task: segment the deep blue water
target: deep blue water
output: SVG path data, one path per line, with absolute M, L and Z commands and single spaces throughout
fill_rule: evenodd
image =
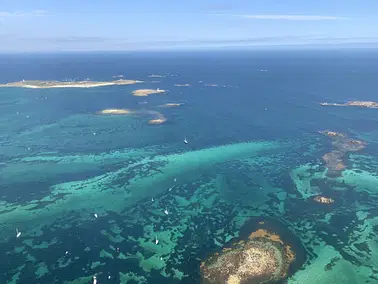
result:
M 155 148 L 155 155 L 167 155 L 250 141 L 285 141 L 303 143 L 302 147 L 282 158 L 287 165 L 277 165 L 277 172 L 280 167 L 287 169 L 281 173 L 271 173 L 271 179 L 286 192 L 292 192 L 291 183 L 287 182 L 289 169 L 309 162 L 320 161 L 322 155 L 331 149 L 330 141 L 316 132 L 323 129 L 343 132 L 352 136 L 369 137 L 369 146 L 362 152 L 376 158 L 378 138 L 378 111 L 374 109 L 320 107 L 321 102 L 344 102 L 350 100 L 377 100 L 378 52 L 374 50 L 342 50 L 338 51 L 255 51 L 144 53 L 23 54 L 0 55 L 0 83 L 27 80 L 63 80 L 67 79 L 103 81 L 113 80 L 113 76 L 122 74 L 127 79 L 136 79 L 145 81 L 140 88 L 158 88 L 168 90 L 167 94 L 144 97 L 133 97 L 131 91 L 140 87 L 135 85 L 80 89 L 36 89 L 0 88 L 0 172 L 0 196 L 2 201 L 22 204 L 48 196 L 52 185 L 82 180 L 121 169 L 127 161 L 118 161 L 106 164 L 92 164 L 85 162 L 77 167 L 68 165 L 21 163 L 19 158 L 49 155 L 58 156 L 100 154 L 118 150 Z M 44 239 L 58 238 L 61 246 L 69 240 L 72 248 L 79 249 L 81 245 L 91 247 L 106 241 L 98 237 L 98 242 L 89 244 L 92 230 L 100 231 L 89 224 L 80 224 L 76 232 L 71 229 L 56 229 L 66 240 L 62 240 L 53 232 L 45 231 Z M 159 111 L 168 119 L 166 124 L 152 126 L 146 123 L 147 118 L 106 117 L 95 114 L 105 108 L 123 108 Z M 54 272 L 53 265 L 57 257 L 51 256 L 47 261 L 50 272 L 40 279 L 40 283 L 63 283 L 65 270 Z M 300 214 L 293 204 L 311 214 L 309 204 L 300 199 L 288 205 L 290 213 L 282 219 L 292 223 Z M 0 270 L 1 275 L 9 282 L 14 269 L 23 262 L 19 259 L 13 263 L 9 260 L 5 270 Z M 79 259 L 69 280 L 81 277 L 81 264 L 92 261 Z M 159 272 L 153 271 L 147 283 L 164 283 Z M 178 102 L 185 104 L 178 108 L 159 108 L 159 104 Z M 348 203 L 364 197 L 349 194 L 341 195 Z M 1 245 L 2 249 L 10 252 L 16 244 L 13 240 Z M 120 263 L 106 262 L 105 266 L 108 270 L 121 269 Z M 138 264 L 129 260 L 130 270 L 139 273 Z M 137 236 L 143 228 L 129 227 Z M 312 144 L 316 144 L 314 152 L 304 154 Z M 33 268 L 23 272 L 25 279 L 32 274 Z M 182 142 L 185 135 L 190 142 L 189 149 Z M 177 87 L 173 85 L 190 83 L 191 87 Z M 36 253 L 37 263 L 43 260 L 44 256 Z M 191 263 L 190 271 L 196 271 L 197 263 Z M 153 74 L 159 74 L 165 78 L 149 78 Z M 237 172 L 230 171 L 229 176 L 236 178 Z M 125 248 L 132 250 L 133 246 L 125 242 Z M 73 236 L 80 231 L 81 241 Z M 218 169 L 227 177 L 227 170 Z M 249 183 L 241 177 L 239 183 Z M 112 220 L 123 217 L 111 215 Z M 22 220 L 17 220 L 18 226 L 22 227 Z M 334 194 L 325 187 L 324 192 Z M 134 206 L 141 206 L 146 199 Z M 205 84 L 217 84 L 213 88 Z M 43 253 L 53 253 L 47 249 Z M 192 281 L 199 280 L 193 276 Z M 216 174 L 217 168 L 211 174 Z

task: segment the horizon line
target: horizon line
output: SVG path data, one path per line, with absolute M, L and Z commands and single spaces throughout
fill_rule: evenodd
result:
M 226 16 L 237 17 L 246 19 L 267 20 L 276 20 L 299 21 L 316 21 L 337 20 L 345 20 L 350 19 L 350 18 L 338 16 L 320 15 L 316 15 L 294 14 L 234 14 L 214 13 L 210 13 L 207 15 L 222 16 Z
M 150 49 L 111 50 L 107 49 L 101 50 L 53 50 L 36 50 L 14 51 L 0 51 L 0 55 L 17 54 L 50 54 L 79 53 L 83 54 L 84 53 L 143 53 L 166 52 L 199 52 L 204 51 L 208 52 L 213 51 L 230 51 L 243 49 L 245 51 L 287 51 L 294 50 L 296 51 L 301 50 L 306 51 L 329 50 L 341 49 L 346 50 L 355 50 L 359 49 L 363 50 L 368 49 L 373 49 L 378 51 L 378 42 L 363 45 L 359 44 L 356 46 L 343 44 L 326 45 L 328 44 L 313 44 L 279 45 L 257 46 L 239 46 L 217 47 L 198 47 L 172 48 Z

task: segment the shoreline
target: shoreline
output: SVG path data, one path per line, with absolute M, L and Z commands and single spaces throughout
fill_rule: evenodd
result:
M 378 103 L 373 101 L 348 101 L 350 102 L 342 103 L 327 103 L 329 102 L 320 103 L 321 106 L 331 106 L 348 107 L 355 107 L 374 108 L 378 108 Z
M 81 81 L 73 82 L 51 81 L 37 81 L 39 80 L 31 81 L 21 81 L 8 83 L 4 84 L 0 84 L 0 88 L 5 87 L 15 87 L 22 88 L 39 89 L 62 88 L 89 88 L 109 86 L 122 85 L 130 85 L 138 83 L 142 83 L 144 81 L 132 80 L 127 80 L 119 79 L 121 80 L 109 81 Z
M 154 94 L 162 94 L 166 93 L 166 90 L 162 90 L 158 88 L 159 89 L 138 89 L 133 91 L 132 94 L 134 96 L 141 97 L 145 97 Z

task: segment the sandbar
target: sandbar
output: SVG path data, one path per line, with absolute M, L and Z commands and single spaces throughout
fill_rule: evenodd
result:
M 173 107 L 178 107 L 184 104 L 182 103 L 167 103 L 159 106 L 162 107 L 170 107 L 168 108 Z
M 90 80 L 82 81 L 72 81 L 68 82 L 60 81 L 46 81 L 34 80 L 26 81 L 26 80 L 15 82 L 8 83 L 4 84 L 0 84 L 0 87 L 14 87 L 31 88 L 35 89 L 58 88 L 89 88 L 106 86 L 121 85 L 127 85 L 139 83 L 143 81 L 131 80 L 127 80 L 119 79 L 121 80 L 109 81 L 88 81 Z
M 135 96 L 148 96 L 152 94 L 159 94 L 167 92 L 165 90 L 157 89 L 137 89 L 139 90 L 135 90 L 131 93 Z
M 166 122 L 167 120 L 163 114 L 159 112 L 155 111 L 148 111 L 147 113 L 148 115 L 152 115 L 155 116 L 154 118 L 148 121 L 148 124 L 162 124 Z
M 348 101 L 350 102 L 342 103 L 343 104 L 335 103 L 330 103 L 324 102 L 326 103 L 321 103 L 321 106 L 354 106 L 368 108 L 378 108 L 378 103 L 373 101 Z
M 162 124 L 166 122 L 166 121 L 165 117 L 159 117 L 161 118 L 152 119 L 148 121 L 148 124 Z
M 99 110 L 98 114 L 108 114 L 121 115 L 125 115 L 134 113 L 134 112 L 128 109 L 105 109 L 100 111 Z
M 180 87 L 189 87 L 192 85 L 188 84 L 176 84 L 173 86 Z

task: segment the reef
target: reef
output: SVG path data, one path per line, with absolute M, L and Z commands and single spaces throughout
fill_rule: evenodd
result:
M 268 231 L 264 229 L 258 229 L 250 234 L 248 238 L 235 243 L 230 247 L 223 248 L 220 253 L 216 253 L 201 263 L 201 273 L 204 283 L 226 283 L 230 284 L 245 283 L 264 283 L 272 281 L 277 281 L 285 278 L 288 274 L 290 264 L 294 262 L 296 256 L 290 245 L 284 243 L 279 235 Z
M 328 169 L 327 175 L 330 176 L 339 175 L 340 172 L 346 168 L 344 161 L 348 152 L 352 152 L 359 151 L 365 148 L 367 143 L 363 141 L 359 140 L 350 139 L 344 134 L 332 131 L 324 130 L 326 131 L 320 131 L 320 133 L 332 138 L 332 143 L 333 149 L 331 152 L 327 153 L 322 157 L 325 162 Z
M 323 196 L 317 196 L 313 198 L 314 201 L 318 203 L 327 204 L 333 204 L 335 202 L 332 198 Z
M 121 80 L 109 81 L 91 81 L 87 80 L 83 81 L 70 81 L 66 82 L 62 81 L 47 81 L 33 80 L 13 82 L 4 84 L 0 84 L 0 87 L 13 87 L 32 88 L 36 89 L 59 88 L 89 88 L 106 86 L 121 85 L 126 85 L 135 84 L 143 81 L 132 80 L 128 80 L 120 79 Z
M 152 94 L 159 94 L 167 92 L 165 90 L 155 89 L 137 89 L 139 90 L 135 90 L 131 93 L 135 96 L 148 96 Z
M 348 101 L 350 102 L 342 103 L 343 104 L 335 103 L 330 103 L 324 102 L 326 103 L 321 103 L 321 106 L 354 106 L 368 108 L 378 108 L 378 103 L 373 101 Z

